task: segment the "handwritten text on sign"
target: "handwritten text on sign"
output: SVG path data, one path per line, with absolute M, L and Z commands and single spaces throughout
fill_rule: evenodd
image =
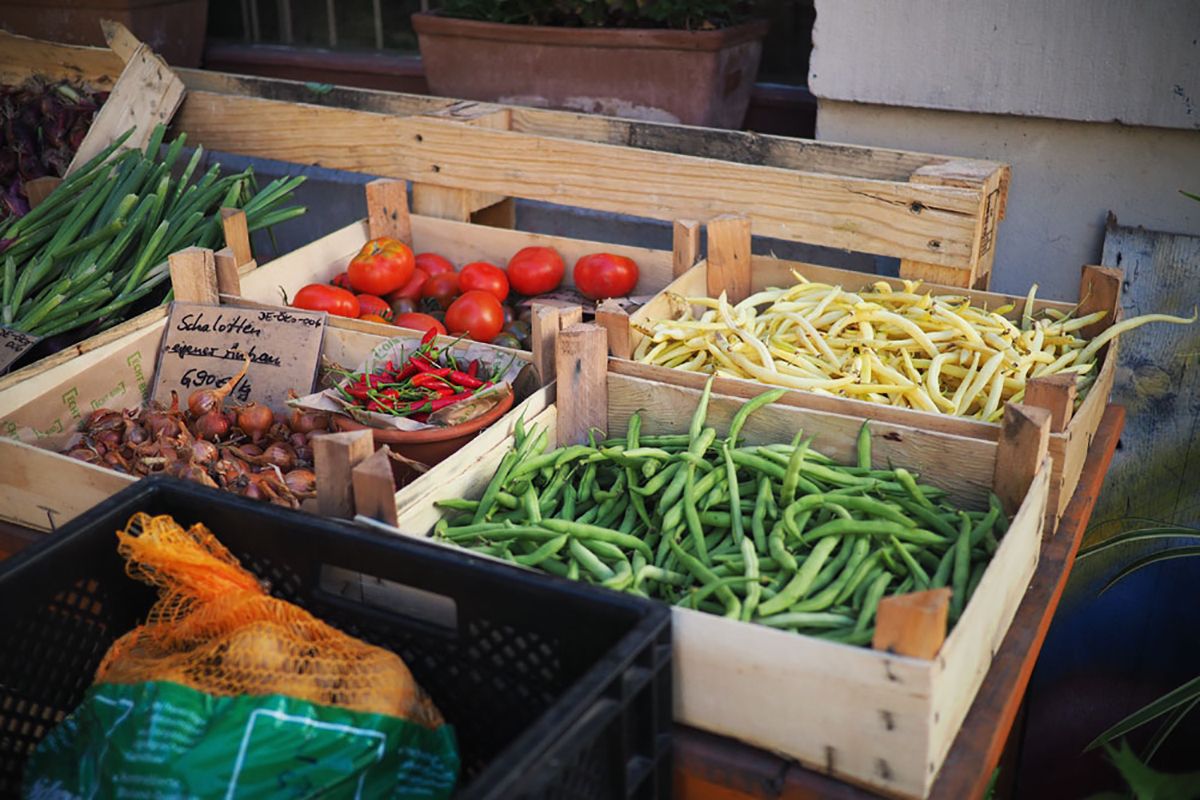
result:
M 9 328 L 0 326 L 0 373 L 2 373 L 28 350 L 39 341 L 40 337 L 28 334 Z
M 196 389 L 215 389 L 223 386 L 240 372 L 248 359 L 250 364 L 245 376 L 238 381 L 229 396 L 231 402 L 239 404 L 255 401 L 279 411 L 285 410 L 289 388 L 302 395 L 312 391 L 320 355 L 326 315 L 322 312 L 226 307 L 176 302 L 172 306 L 161 350 L 152 398 L 169 404 L 171 389 L 179 392 L 182 401 Z

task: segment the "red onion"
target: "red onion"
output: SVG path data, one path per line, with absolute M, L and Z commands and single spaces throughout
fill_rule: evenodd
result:
M 209 441 L 198 439 L 191 444 L 191 459 L 196 463 L 207 466 L 215 462 L 219 454 L 217 447 Z
M 283 442 L 274 442 L 266 447 L 261 455 L 256 459 L 254 463 L 276 466 L 285 471 L 294 468 L 296 457 L 294 450 L 287 444 Z
M 193 417 L 198 419 L 209 412 L 214 411 L 221 411 L 224 400 L 232 391 L 235 385 L 244 377 L 249 365 L 248 357 L 239 373 L 217 389 L 205 389 L 197 390 L 188 397 L 188 408 Z
M 328 430 L 329 418 L 327 414 L 297 408 L 292 411 L 287 422 L 293 431 L 306 434 L 316 431 L 323 431 Z
M 295 468 L 285 474 L 283 479 L 286 486 L 293 494 L 303 497 L 313 497 L 316 493 L 316 476 L 312 470 L 304 468 Z
M 257 443 L 272 427 L 274 420 L 274 415 L 271 409 L 258 403 L 252 402 L 236 410 L 237 426 Z
M 228 419 L 218 411 L 211 411 L 199 417 L 194 424 L 197 437 L 211 441 L 216 441 L 227 434 L 230 428 Z

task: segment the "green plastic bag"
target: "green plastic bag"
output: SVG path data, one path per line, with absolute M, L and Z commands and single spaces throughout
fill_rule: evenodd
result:
M 23 795 L 28 798 L 130 798 L 152 800 L 175 798 L 331 798 L 395 798 L 399 800 L 438 800 L 452 793 L 460 767 L 453 730 L 448 724 L 433 730 L 400 718 L 319 705 L 281 695 L 217 697 L 174 683 L 157 681 L 135 684 L 94 684 L 78 708 L 43 739 L 27 763 Z

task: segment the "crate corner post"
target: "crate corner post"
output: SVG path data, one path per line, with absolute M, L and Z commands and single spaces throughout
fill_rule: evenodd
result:
M 558 419 L 556 429 L 558 446 L 586 443 L 592 429 L 607 430 L 608 403 L 607 334 L 604 328 L 594 324 L 576 323 L 559 331 L 555 351 Z
M 373 433 L 369 430 L 327 434 L 313 438 L 314 463 L 318 495 L 317 499 L 318 513 L 324 516 L 352 518 L 355 512 L 355 497 L 353 485 L 353 469 L 370 456 L 374 450 Z

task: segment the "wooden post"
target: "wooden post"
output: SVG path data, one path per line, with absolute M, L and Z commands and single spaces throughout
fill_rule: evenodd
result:
M 366 200 L 368 208 L 368 228 L 370 238 L 376 238 L 386 236 L 402 241 L 411 247 L 413 243 L 411 221 L 409 212 L 406 183 L 402 180 L 378 179 L 367 184 L 365 188 Z
M 136 55 L 138 48 L 143 44 L 128 29 L 124 24 L 108 19 L 102 19 L 100 23 L 107 44 L 112 51 L 127 64 Z
M 347 518 L 353 518 L 355 511 L 355 499 L 352 482 L 352 469 L 371 455 L 374 449 L 373 435 L 370 429 L 332 434 L 325 434 L 311 438 L 312 442 L 317 489 L 318 513 L 324 516 Z
M 675 220 L 673 227 L 673 275 L 676 279 L 696 264 L 700 258 L 700 223 L 693 220 Z
M 356 514 L 360 514 L 394 527 L 398 524 L 394 479 L 388 449 L 384 447 L 379 449 L 352 468 L 353 500 Z
M 1120 269 L 1086 264 L 1081 271 L 1079 316 L 1084 316 L 1099 311 L 1107 311 L 1105 318 L 1080 330 L 1079 335 L 1086 338 L 1093 338 L 1115 322 L 1119 313 L 1123 274 Z
M 707 288 L 710 296 L 717 297 L 724 291 L 730 304 L 736 304 L 750 295 L 751 287 L 751 226 L 748 218 L 734 215 L 723 215 L 709 221 L 707 227 Z
M 872 642 L 873 649 L 886 651 L 901 655 L 924 659 L 932 659 L 938 652 L 946 636 L 949 605 L 952 593 L 950 588 L 940 588 L 930 590 L 886 597 L 881 599 L 878 605 L 875 629 Z
M 556 344 L 559 333 L 566 326 L 582 322 L 582 307 L 564 307 L 535 302 L 532 306 L 531 325 L 531 336 L 532 362 L 536 368 L 542 385 L 546 385 L 555 379 L 555 358 Z
M 586 443 L 591 428 L 607 429 L 608 398 L 607 385 L 607 334 L 603 328 L 591 324 L 577 323 L 563 329 L 559 334 L 555 353 L 556 367 L 557 445 L 561 446 Z
M 1026 382 L 1023 404 L 1049 410 L 1051 414 L 1051 433 L 1062 433 L 1069 423 L 1074 409 L 1077 382 L 1075 373 L 1059 373 L 1057 374 L 1032 378 Z
M 222 228 L 226 246 L 231 252 L 238 267 L 253 260 L 253 255 L 249 235 L 247 219 L 244 210 L 233 208 L 221 208 L 220 212 Z
M 1006 514 L 1014 514 L 1024 499 L 1035 476 L 1047 453 L 1051 418 L 1051 412 L 1047 409 L 1021 404 L 1009 403 L 1005 406 L 993 480 L 993 490 L 1000 500 Z
M 168 255 L 169 272 L 175 299 L 179 301 L 216 305 L 220 302 L 216 269 L 213 251 L 196 247 L 190 247 Z
M 614 357 L 628 360 L 632 358 L 632 344 L 629 315 L 619 302 L 611 298 L 603 301 L 598 305 L 595 314 L 595 322 L 607 331 L 608 351 Z

